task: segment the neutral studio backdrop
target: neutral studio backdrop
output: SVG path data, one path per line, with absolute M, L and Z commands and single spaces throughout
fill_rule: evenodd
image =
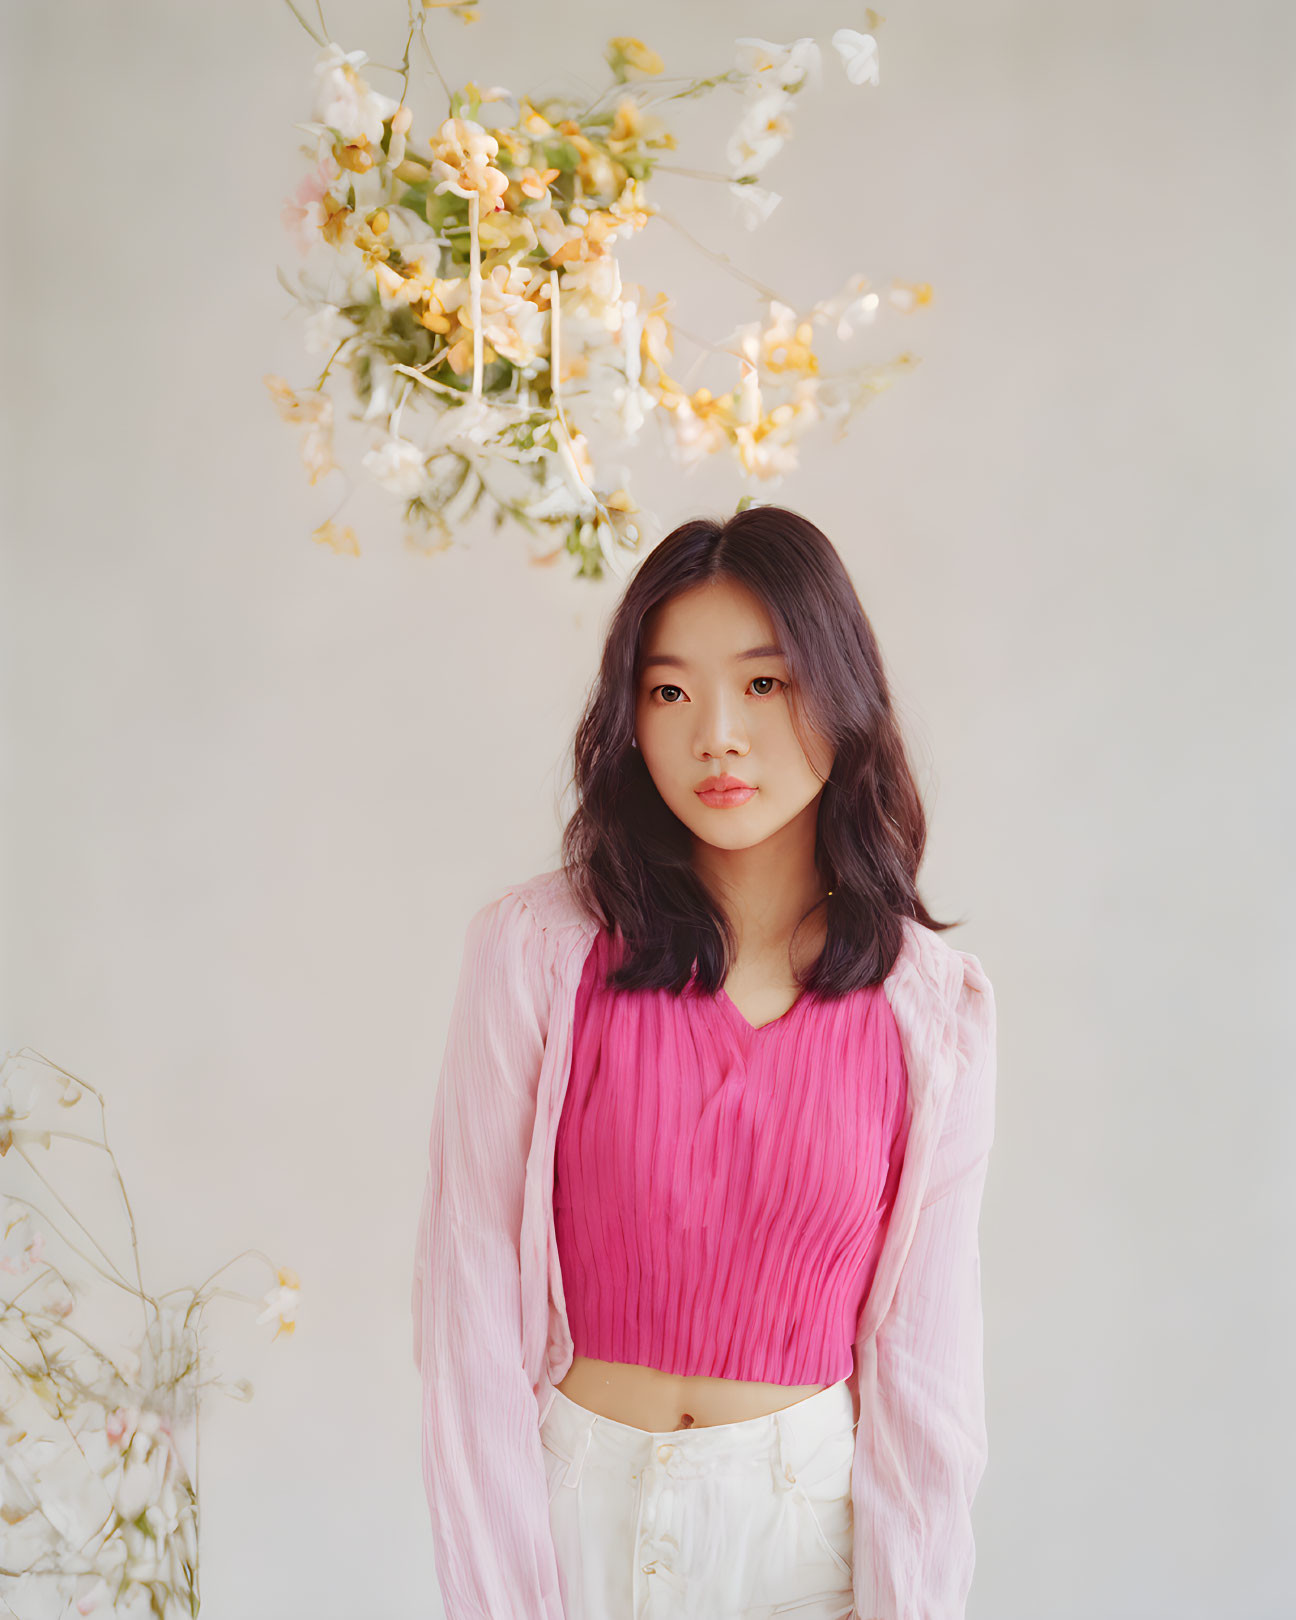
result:
M 868 340 L 880 359 L 908 345 L 922 362 L 780 486 L 746 486 L 729 463 L 684 475 L 645 439 L 629 458 L 665 528 L 751 493 L 804 511 L 843 551 L 887 656 L 932 820 L 923 894 L 993 978 L 1000 1015 L 998 1127 L 982 1222 L 990 1463 L 979 1495 L 974 1620 L 1281 1620 L 1296 1588 L 1293 1365 L 1292 709 L 1295 13 L 1279 4 L 967 5 L 928 0 L 887 8 L 878 88 L 850 87 L 826 43 L 836 26 L 866 26 L 856 5 L 483 3 L 480 23 L 433 18 L 428 31 L 451 83 L 602 86 L 604 40 L 638 33 L 679 73 L 727 66 L 735 35 L 816 36 L 827 49 L 823 93 L 799 104 L 797 135 L 764 177 L 785 199 L 769 226 L 749 237 L 706 183 L 661 175 L 652 194 L 706 241 L 807 305 L 856 270 L 932 283 L 932 306 Z M 422 1480 L 407 1293 L 432 1096 L 466 918 L 507 882 L 556 864 L 569 741 L 617 590 L 526 565 L 523 536 L 480 524 L 472 546 L 427 559 L 401 547 L 396 500 L 362 490 L 348 508 L 363 556 L 339 557 L 308 539 L 341 496 L 337 476 L 311 490 L 260 377 L 314 375 L 274 267 L 298 263 L 278 213 L 303 171 L 292 123 L 309 117 L 314 47 L 283 4 L 10 2 L 0 15 L 5 82 L 3 700 L 2 1047 L 35 1047 L 103 1090 L 154 1291 L 193 1281 L 247 1246 L 299 1271 L 305 1296 L 295 1337 L 271 1343 L 229 1304 L 211 1317 L 224 1368 L 256 1383 L 251 1404 L 211 1400 L 202 1425 L 204 1613 L 216 1620 L 398 1620 L 439 1614 Z M 685 288 L 680 321 L 718 337 L 757 312 L 743 287 L 663 225 L 634 243 L 633 279 Z M 343 47 L 399 61 L 405 5 L 329 1 L 328 26 Z M 718 96 L 681 111 L 690 164 L 716 167 L 736 109 Z

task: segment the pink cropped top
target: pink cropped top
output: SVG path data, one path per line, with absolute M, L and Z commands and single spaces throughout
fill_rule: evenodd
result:
M 713 998 L 697 990 L 691 976 L 683 992 L 606 990 L 603 981 L 623 942 L 604 928 L 590 949 L 575 1002 L 572 1063 L 556 1137 L 553 1203 L 556 1241 L 574 1353 L 682 1374 L 793 1385 L 834 1383 L 851 1375 L 858 1319 L 874 1275 L 909 1133 L 908 1085 L 900 1034 L 881 984 L 824 1003 L 803 993 L 784 1015 L 758 1028 L 749 1024 L 723 989 Z

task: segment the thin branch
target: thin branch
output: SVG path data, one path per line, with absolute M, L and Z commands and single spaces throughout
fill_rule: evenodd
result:
M 285 0 L 285 3 L 296 18 L 299 23 L 321 49 L 325 48 L 328 42 L 327 38 L 321 38 L 306 21 L 291 0 Z
M 706 256 L 726 269 L 738 279 L 752 286 L 768 300 L 781 302 L 795 308 L 792 300 L 786 299 L 757 279 L 736 267 L 727 254 L 711 249 L 701 242 L 671 215 L 664 211 L 659 211 L 653 216 L 663 220 L 687 239 Z

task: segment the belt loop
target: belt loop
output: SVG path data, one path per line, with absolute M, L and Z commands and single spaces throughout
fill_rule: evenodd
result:
M 562 1480 L 565 1485 L 575 1487 L 579 1481 L 592 1436 L 593 1421 L 583 1426 L 583 1432 Z
M 776 1491 L 789 1491 L 795 1483 L 795 1476 L 786 1458 L 786 1420 L 784 1410 L 779 1408 L 774 1414 L 775 1422 L 775 1436 L 773 1464 L 773 1474 Z

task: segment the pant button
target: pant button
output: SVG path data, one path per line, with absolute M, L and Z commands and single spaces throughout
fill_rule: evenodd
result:
M 672 1454 L 674 1449 L 673 1445 L 667 1443 L 660 1445 L 657 1449 L 657 1454 L 659 1459 L 663 1461 L 667 1460 Z

